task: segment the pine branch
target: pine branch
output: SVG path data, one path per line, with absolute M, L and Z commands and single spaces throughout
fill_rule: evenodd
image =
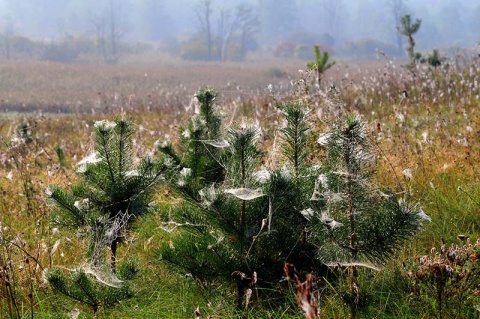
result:
M 71 226 L 79 226 L 85 224 L 85 217 L 75 205 L 75 199 L 61 189 L 57 186 L 52 186 L 52 193 L 50 196 L 59 206 L 60 208 L 69 213 L 71 217 L 73 217 L 74 224 Z
M 108 131 L 105 131 L 101 129 L 98 129 L 98 134 L 99 138 L 97 142 L 99 144 L 100 150 L 100 154 L 103 155 L 108 169 L 108 173 L 112 184 L 115 184 L 115 173 L 113 169 L 113 164 L 111 158 L 112 154 L 110 154 L 111 150 L 110 149 L 110 144 L 108 140 L 109 136 Z
M 129 171 L 131 168 L 131 159 L 132 155 L 131 144 L 131 136 L 133 132 L 131 128 L 131 123 L 127 121 L 122 119 L 123 120 L 117 120 L 116 123 L 115 131 L 117 131 L 118 137 L 117 136 L 118 142 L 118 172 L 121 173 Z
M 80 271 L 75 276 L 74 282 L 80 289 L 83 294 L 88 300 L 86 300 L 83 298 L 82 302 L 89 304 L 94 308 L 98 308 L 99 304 L 99 302 L 94 294 L 92 285 L 91 283 L 84 272 Z
M 55 269 L 55 270 L 48 272 L 47 277 L 48 282 L 57 290 L 64 295 L 75 300 L 80 302 L 84 302 L 84 300 L 79 296 L 71 291 L 71 288 L 68 287 L 66 283 L 66 278 L 62 275 L 58 269 Z
M 307 138 L 306 134 L 309 130 L 307 118 L 309 113 L 302 104 L 286 104 L 283 108 L 284 115 L 287 122 L 287 126 L 281 130 L 284 142 L 282 146 L 283 154 L 290 162 L 294 170 L 296 178 L 298 177 L 302 166 L 305 166 L 305 161 L 308 155 L 306 147 L 307 147 Z

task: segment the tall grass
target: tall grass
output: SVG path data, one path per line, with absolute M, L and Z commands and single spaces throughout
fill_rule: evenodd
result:
M 274 147 L 277 129 L 281 124 L 272 95 L 279 101 L 301 96 L 313 106 L 316 123 L 313 131 L 321 132 L 340 111 L 357 110 L 369 122 L 370 135 L 376 143 L 381 169 L 375 180 L 380 184 L 390 185 L 419 203 L 432 220 L 418 237 L 407 245 L 398 256 L 378 273 L 368 277 L 371 306 L 363 316 L 367 318 L 422 318 L 422 311 L 411 293 L 412 286 L 407 276 L 419 256 L 427 254 L 443 240 L 448 245 L 458 242 L 458 235 L 465 234 L 473 240 L 480 236 L 480 192 L 478 186 L 480 139 L 480 67 L 475 57 L 466 62 L 452 60 L 435 70 L 419 66 L 412 72 L 386 59 L 366 68 L 339 63 L 325 78 L 321 90 L 314 89 L 310 77 L 296 74 L 298 61 L 287 68 L 291 78 L 273 78 L 254 64 L 209 65 L 201 64 L 156 68 L 138 67 L 132 64 L 115 67 L 79 66 L 36 63 L 2 65 L 1 105 L 13 105 L 17 111 L 34 109 L 72 111 L 70 115 L 35 114 L 0 116 L 0 134 L 3 140 L 0 149 L 0 219 L 1 228 L 0 261 L 2 268 L 0 279 L 0 316 L 8 318 L 54 318 L 78 308 L 83 319 L 87 312 L 81 306 L 54 295 L 43 280 L 42 269 L 79 264 L 77 251 L 85 249 L 74 233 L 61 236 L 49 223 L 49 207 L 45 199 L 45 189 L 52 184 L 66 186 L 76 179 L 72 171 L 79 160 L 90 153 L 93 143 L 91 134 L 94 121 L 113 117 L 119 112 L 126 111 L 138 127 L 134 137 L 136 154 L 155 153 L 154 142 L 168 134 L 175 140 L 177 127 L 195 111 L 190 107 L 193 94 L 200 85 L 217 84 L 221 96 L 218 103 L 227 119 L 232 122 L 243 116 L 254 118 L 262 128 L 261 140 L 265 148 Z M 137 296 L 114 309 L 103 309 L 100 318 L 191 318 L 198 306 L 204 318 L 303 318 L 292 296 L 275 310 L 259 304 L 242 313 L 236 312 L 233 288 L 222 282 L 207 286 L 153 262 L 152 249 L 169 238 L 160 231 L 161 217 L 176 198 L 165 189 L 159 189 L 156 198 L 157 215 L 144 217 L 120 259 L 134 255 L 140 262 L 142 270 L 134 285 Z M 320 284 L 322 316 L 329 318 L 345 318 L 347 309 L 340 302 L 333 283 Z M 16 143 L 16 126 L 25 122 L 31 127 L 33 143 Z M 66 161 L 61 165 L 54 149 L 61 146 Z M 312 137 L 310 156 L 320 156 Z M 305 78 L 300 88 L 289 81 Z M 273 94 L 263 89 L 272 82 Z M 327 89 L 330 84 L 336 84 L 336 93 Z M 200 81 L 196 74 L 206 75 Z

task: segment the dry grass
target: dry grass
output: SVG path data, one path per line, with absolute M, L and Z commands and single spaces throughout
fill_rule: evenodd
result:
M 40 110 L 51 113 L 65 112 L 82 113 L 100 112 L 125 109 L 140 110 L 163 109 L 169 110 L 184 107 L 189 104 L 194 92 L 200 87 L 208 85 L 216 87 L 222 94 L 223 98 L 228 100 L 247 99 L 264 91 L 268 83 L 277 82 L 287 83 L 295 76 L 300 62 L 273 61 L 232 63 L 180 62 L 175 60 L 167 64 L 153 60 L 148 65 L 137 58 L 135 63 L 128 60 L 119 65 L 93 65 L 79 64 L 71 65 L 31 61 L 15 61 L 1 62 L 0 67 L 2 78 L 0 82 L 0 107 L 6 111 L 29 112 Z M 275 70 L 279 73 L 275 78 Z
M 4 241 L 0 248 L 0 264 L 15 277 L 15 299 L 26 315 L 31 309 L 37 313 L 43 308 L 64 313 L 74 305 L 67 304 L 56 305 L 42 277 L 42 268 L 49 268 L 53 265 L 71 267 L 83 261 L 76 251 L 84 249 L 73 234 L 59 233 L 49 225 L 49 206 L 45 199 L 45 189 L 54 183 L 66 186 L 75 179 L 75 163 L 91 152 L 92 145 L 92 125 L 94 121 L 117 116 L 122 110 L 132 117 L 137 126 L 135 142 L 139 156 L 152 151 L 154 142 L 168 134 L 175 139 L 179 128 L 194 111 L 190 106 L 193 94 L 200 86 L 213 85 L 220 91 L 219 103 L 227 120 L 246 116 L 257 119 L 264 130 L 263 140 L 267 148 L 272 142 L 279 117 L 266 86 L 271 83 L 277 98 L 305 97 L 304 91 L 295 89 L 290 83 L 299 79 L 298 69 L 304 68 L 304 61 L 266 59 L 235 63 L 184 63 L 172 58 L 167 61 L 149 56 L 140 61 L 127 58 L 119 65 L 74 65 L 21 61 L 14 61 L 0 64 L 2 75 L 0 82 L 1 110 L 21 112 L 42 110 L 44 114 L 0 115 L 0 136 L 4 139 L 0 148 L 0 224 Z M 420 68 L 413 73 L 387 59 L 368 64 L 339 62 L 324 78 L 325 88 L 334 83 L 339 89 L 344 111 L 358 111 L 370 124 L 371 135 L 378 147 L 382 169 L 376 180 L 383 185 L 390 185 L 420 203 L 432 219 L 421 236 L 409 246 L 387 270 L 392 272 L 414 255 L 423 253 L 442 239 L 453 242 L 459 233 L 467 233 L 472 239 L 479 236 L 480 193 L 478 187 L 480 148 L 480 86 L 480 69 L 476 61 L 457 68 L 453 60 L 449 69 L 429 70 Z M 163 239 L 156 228 L 157 217 L 151 217 L 128 248 L 128 253 L 135 253 L 142 262 L 150 278 L 160 272 L 158 285 L 151 289 L 143 287 L 138 290 L 146 300 L 137 302 L 150 309 L 147 315 L 165 317 L 188 316 L 189 310 L 181 313 L 164 304 L 152 309 L 159 301 L 161 281 L 174 286 L 193 313 L 192 298 L 198 298 L 197 292 L 187 284 L 178 287 L 178 276 L 166 275 L 162 267 L 153 265 L 146 249 Z M 333 100 L 325 91 L 309 87 L 308 99 L 317 115 Z M 33 142 L 27 144 L 14 142 L 16 128 L 19 123 L 27 123 L 32 132 Z M 60 167 L 54 146 L 61 146 L 66 158 L 66 167 Z M 323 112 L 316 129 L 325 128 L 334 117 Z M 0 301 L 1 316 L 8 313 L 8 297 Z M 129 305 L 122 306 L 133 314 L 142 312 Z M 408 98 L 401 97 L 404 90 L 410 94 Z M 75 113 L 53 116 L 47 113 Z M 138 284 L 145 284 L 149 279 L 143 278 Z M 59 239 L 56 251 L 51 251 Z

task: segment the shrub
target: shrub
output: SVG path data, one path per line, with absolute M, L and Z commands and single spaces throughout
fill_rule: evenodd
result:
M 61 226 L 72 227 L 76 229 L 85 227 L 90 235 L 89 257 L 92 263 L 103 262 L 96 254 L 102 255 L 101 250 L 108 247 L 111 253 L 111 268 L 115 273 L 117 246 L 122 240 L 124 236 L 124 229 L 131 226 L 132 222 L 138 217 L 149 212 L 149 204 L 152 194 L 153 186 L 160 181 L 164 168 L 163 163 L 156 163 L 147 157 L 141 160 L 139 164 L 135 166 L 132 140 L 133 128 L 130 121 L 122 119 L 113 122 L 107 121 L 99 121 L 95 122 L 96 146 L 97 150 L 78 163 L 77 172 L 81 179 L 78 183 L 72 186 L 69 192 L 64 190 L 57 186 L 52 187 L 50 196 L 56 205 L 56 213 L 52 221 Z M 108 245 L 105 247 L 97 247 L 100 245 Z
M 81 55 L 87 54 L 91 54 L 95 52 L 95 45 L 93 40 L 85 37 L 79 36 L 66 35 L 61 41 L 52 41 L 49 43 L 43 44 L 42 48 L 40 52 L 40 59 L 42 60 L 58 62 L 69 63 L 76 62 Z
M 424 308 L 431 313 L 436 313 L 439 318 L 451 318 L 468 317 L 474 317 L 477 312 L 480 301 L 479 291 L 480 287 L 480 239 L 473 243 L 466 239 L 462 236 L 463 243 L 460 245 L 452 244 L 448 249 L 444 243 L 440 249 L 432 248 L 431 253 L 417 258 L 412 269 L 408 274 L 412 281 L 412 286 L 413 292 Z
M 289 58 L 293 57 L 295 52 L 296 45 L 294 42 L 288 41 L 283 41 L 279 43 L 278 43 L 276 47 L 275 46 L 274 54 L 276 57 Z

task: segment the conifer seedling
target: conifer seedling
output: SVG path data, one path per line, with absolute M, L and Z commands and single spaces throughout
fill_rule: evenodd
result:
M 172 224 L 177 231 L 171 243 L 166 243 L 158 250 L 159 257 L 170 264 L 186 271 L 195 277 L 204 280 L 222 279 L 235 284 L 237 289 L 237 306 L 243 309 L 249 289 L 264 286 L 272 287 L 282 279 L 284 261 L 294 260 L 305 269 L 312 269 L 321 263 L 313 259 L 314 247 L 305 240 L 305 228 L 309 222 L 303 211 L 309 198 L 304 190 L 313 187 L 315 175 L 308 171 L 307 153 L 308 112 L 301 104 L 289 104 L 282 107 L 287 124 L 281 131 L 283 159 L 278 167 L 260 167 L 264 154 L 258 149 L 259 128 L 248 123 L 235 124 L 225 129 L 226 133 L 212 136 L 192 139 L 193 133 L 181 134 L 190 138 L 181 140 L 181 147 L 188 152 L 195 147 L 195 142 L 200 142 L 199 147 L 215 146 L 214 150 L 207 152 L 198 149 L 199 159 L 205 162 L 216 163 L 224 174 L 221 179 L 211 179 L 204 177 L 207 171 L 193 178 L 193 173 L 184 176 L 181 172 L 194 172 L 190 165 L 196 165 L 188 160 L 188 156 L 174 154 L 168 143 L 162 146 L 166 153 L 171 153 L 172 162 L 179 165 L 166 181 L 186 200 L 172 209 L 165 224 L 167 231 Z M 192 123 L 209 123 L 204 112 L 200 111 L 199 118 L 193 118 L 188 127 L 192 127 Z M 200 100 L 200 110 L 208 108 L 202 106 L 207 100 Z
M 85 264 L 67 274 L 57 269 L 49 273 L 47 277 L 54 288 L 68 296 L 91 306 L 95 314 L 100 306 L 108 306 L 131 295 L 128 288 L 119 277 L 130 272 L 124 269 L 129 265 L 124 265 L 121 272 L 117 273 L 117 247 L 125 239 L 126 233 L 132 229 L 134 221 L 139 217 L 149 212 L 155 185 L 160 182 L 165 168 L 164 164 L 145 157 L 135 164 L 132 136 L 134 132 L 133 125 L 129 120 L 120 119 L 113 121 L 99 121 L 95 123 L 95 151 L 77 164 L 77 172 L 79 181 L 66 190 L 54 185 L 48 193 L 54 204 L 53 223 L 58 226 L 70 228 L 76 231 L 87 241 L 88 247 Z
M 416 60 L 417 60 L 415 50 L 415 41 L 413 35 L 419 31 L 421 24 L 421 19 L 416 19 L 414 23 L 410 14 L 406 14 L 400 18 L 400 25 L 396 26 L 399 33 L 407 37 L 409 45 L 407 49 L 408 55 L 410 59 L 412 67 L 414 65 Z
M 179 148 L 175 148 L 170 141 L 166 141 L 159 145 L 160 151 L 166 155 L 172 163 L 169 167 L 168 171 L 169 181 L 175 181 L 172 185 L 178 190 L 195 199 L 199 199 L 198 191 L 206 185 L 221 182 L 224 174 L 224 170 L 221 164 L 222 158 L 221 158 L 224 148 L 228 146 L 221 135 L 221 118 L 215 104 L 217 93 L 213 88 L 206 87 L 199 90 L 195 95 L 198 102 L 198 114 L 196 114 L 188 121 L 187 125 L 181 128 Z
M 343 298 L 350 308 L 351 318 L 356 318 L 362 302 L 362 293 L 358 277 L 360 267 L 376 270 L 399 250 L 404 242 L 422 228 L 422 222 L 429 218 L 417 205 L 412 205 L 375 185 L 372 181 L 372 177 L 375 172 L 375 156 L 372 152 L 365 124 L 358 115 L 348 115 L 345 119 L 337 123 L 332 131 L 322 135 L 318 141 L 326 148 L 327 157 L 318 177 L 312 199 L 315 213 L 312 219 L 312 240 L 318 248 L 317 257 L 328 266 L 348 269 L 348 291 Z
M 321 81 L 322 77 L 325 72 L 326 71 L 336 64 L 336 61 L 329 61 L 330 57 L 330 54 L 326 51 L 321 51 L 319 45 L 315 45 L 314 48 L 315 57 L 315 61 L 314 61 L 307 63 L 307 65 L 308 69 L 313 70 L 316 72 L 316 77 L 317 85 L 320 86 Z

